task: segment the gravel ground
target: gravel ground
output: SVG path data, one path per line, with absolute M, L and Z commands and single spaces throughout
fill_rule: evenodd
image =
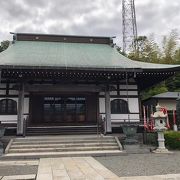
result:
M 12 166 L 2 166 L 1 164 L 0 169 L 0 176 L 19 175 L 35 174 L 37 174 L 38 166 L 28 166 L 30 165 L 24 166 L 16 166 L 18 165 Z
M 172 154 L 155 154 L 151 153 L 145 154 L 129 154 L 126 156 L 121 156 L 101 157 L 96 157 L 96 159 L 106 167 L 117 175 L 121 177 L 128 176 L 146 176 L 155 175 L 172 174 L 176 174 L 180 173 L 180 151 L 177 151 Z

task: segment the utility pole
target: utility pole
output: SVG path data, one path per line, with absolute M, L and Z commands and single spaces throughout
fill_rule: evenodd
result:
M 137 41 L 136 43 L 137 35 L 137 31 L 136 16 L 135 5 L 134 0 L 122 0 L 122 20 L 123 38 L 123 52 L 126 53 L 129 51 L 136 50 L 137 46 Z

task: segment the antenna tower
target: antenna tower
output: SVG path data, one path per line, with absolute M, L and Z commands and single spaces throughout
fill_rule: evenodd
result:
M 123 35 L 123 52 L 126 53 L 129 51 L 134 50 L 136 50 L 137 44 L 135 40 L 137 39 L 137 31 L 136 16 L 135 5 L 134 0 L 122 0 L 122 19 L 123 25 L 122 23 Z

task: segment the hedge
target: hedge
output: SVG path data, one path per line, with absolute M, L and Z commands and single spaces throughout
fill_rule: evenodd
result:
M 168 148 L 173 149 L 180 150 L 180 132 L 170 131 L 166 131 L 165 134 L 165 143 Z

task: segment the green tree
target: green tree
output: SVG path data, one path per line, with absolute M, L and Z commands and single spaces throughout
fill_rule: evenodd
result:
M 178 47 L 178 45 L 177 41 L 179 37 L 177 31 L 178 30 L 172 30 L 169 35 L 163 37 L 163 41 L 160 47 L 156 42 L 155 42 L 153 34 L 148 37 L 144 36 L 140 36 L 136 39 L 137 43 L 137 50 L 133 51 L 128 54 L 128 57 L 134 60 L 145 62 L 154 63 L 175 64 L 180 64 L 180 47 Z M 177 74 L 177 75 L 157 85 L 146 90 L 146 91 L 142 92 L 143 98 L 144 99 L 154 95 L 168 91 L 180 91 L 180 73 Z
M 177 43 L 178 35 L 177 30 L 172 30 L 169 35 L 170 36 L 164 36 L 162 45 L 163 51 L 163 55 L 162 59 L 165 64 L 175 64 L 176 62 L 174 58 L 175 57 L 177 52 L 176 53 L 177 49 Z
M 137 43 L 137 49 L 134 51 L 129 53 L 128 57 L 135 60 L 139 61 L 148 62 L 152 62 L 156 63 L 160 62 L 160 50 L 157 44 L 154 40 L 154 38 L 153 34 L 149 37 L 151 38 L 147 38 L 146 36 L 140 36 L 135 40 Z
M 147 89 L 146 90 L 141 92 L 142 98 L 143 100 L 148 98 L 157 94 L 163 93 L 168 91 L 168 89 L 165 84 L 165 82 L 163 82 L 159 84 Z
M 9 47 L 10 42 L 7 40 L 6 41 L 2 41 L 0 47 L 0 52 L 4 51 L 5 50 Z
M 174 60 L 175 64 L 180 64 L 180 48 L 179 48 L 175 51 Z

